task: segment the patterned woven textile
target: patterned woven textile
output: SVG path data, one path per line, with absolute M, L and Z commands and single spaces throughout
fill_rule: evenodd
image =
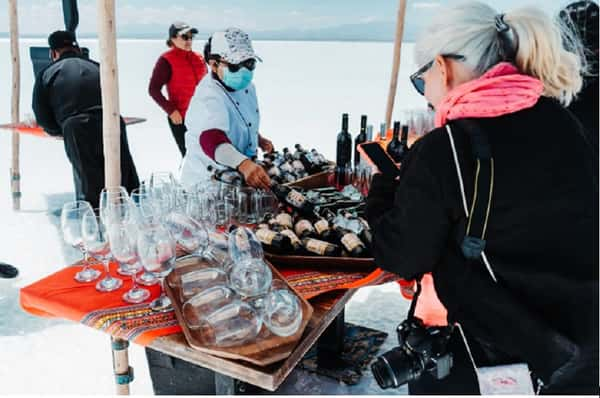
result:
M 337 271 L 325 271 L 314 268 L 295 269 L 278 267 L 278 269 L 296 291 L 307 299 L 311 298 L 326 292 L 342 289 L 351 289 L 368 286 L 378 285 L 397 280 L 399 276 L 377 269 L 369 273 L 357 271 L 353 272 Z
M 95 289 L 96 281 L 87 283 L 80 283 L 74 280 L 74 274 L 80 270 L 82 266 L 73 266 L 65 268 L 20 290 L 20 299 L 21 307 L 26 311 L 34 315 L 48 317 L 57 317 L 72 320 L 103 331 L 117 337 L 129 340 L 142 345 L 148 345 L 154 338 L 179 332 L 181 329 L 178 324 L 173 309 L 165 312 L 154 312 L 149 307 L 149 303 L 159 295 L 159 286 L 148 287 L 152 295 L 146 302 L 139 304 L 129 304 L 123 301 L 122 296 L 124 292 L 131 288 L 131 278 L 121 276 L 116 273 L 117 263 L 110 263 L 111 275 L 123 279 L 123 287 L 113 292 L 100 292 Z M 99 270 L 103 270 L 101 266 L 92 266 Z

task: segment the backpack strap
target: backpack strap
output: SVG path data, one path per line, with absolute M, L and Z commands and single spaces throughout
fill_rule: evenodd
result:
M 463 207 L 467 221 L 466 231 L 460 246 L 463 254 L 468 261 L 477 261 L 481 258 L 493 280 L 497 281 L 496 277 L 484 251 L 486 243 L 485 236 L 487 228 L 493 193 L 494 181 L 494 161 L 487 135 L 472 118 L 452 122 L 466 132 L 470 139 L 472 150 L 472 156 L 476 166 L 473 195 L 470 207 L 467 202 L 462 175 L 451 127 L 447 124 L 446 129 L 450 142 L 460 187 Z

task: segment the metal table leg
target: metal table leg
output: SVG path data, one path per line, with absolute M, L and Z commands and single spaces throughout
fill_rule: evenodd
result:
M 113 361 L 113 367 L 116 385 L 116 395 L 129 395 L 130 393 L 129 385 L 133 380 L 133 368 L 129 367 L 128 354 L 129 341 L 124 340 L 113 337 L 111 337 L 111 345 Z

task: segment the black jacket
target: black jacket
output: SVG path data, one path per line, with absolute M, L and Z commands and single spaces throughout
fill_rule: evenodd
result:
M 60 135 L 65 123 L 69 117 L 75 116 L 87 111 L 101 108 L 101 93 L 99 67 L 99 63 L 83 58 L 73 51 L 62 55 L 60 59 L 44 68 L 37 76 L 33 93 L 32 105 L 38 124 L 51 135 Z
M 465 218 L 450 142 L 445 128 L 435 129 L 416 143 L 402 166 L 399 183 L 379 175 L 374 178 L 367 205 L 368 219 L 373 229 L 375 258 L 378 265 L 403 277 L 410 279 L 432 271 L 437 294 L 448 310 L 450 320 L 458 320 L 474 326 L 469 332 L 483 339 L 497 333 L 488 329 L 492 324 L 508 335 L 529 320 L 493 312 L 503 310 L 495 301 L 493 289 L 500 287 L 537 318 L 595 358 L 595 386 L 598 382 L 598 281 L 599 267 L 598 244 L 598 161 L 593 149 L 584 138 L 579 123 L 555 101 L 542 97 L 534 107 L 501 117 L 478 120 L 481 128 L 487 133 L 495 163 L 495 182 L 487 235 L 486 254 L 500 282 L 495 287 L 482 264 L 476 269 L 461 256 L 457 243 Z M 469 137 L 455 125 L 453 132 L 469 206 L 473 193 L 475 171 Z M 503 349 L 511 342 L 493 340 L 488 342 Z M 537 352 L 542 358 L 545 354 L 540 348 Z
M 586 82 L 584 87 L 573 102 L 569 105 L 568 109 L 576 116 L 583 126 L 586 134 L 592 146 L 598 151 L 599 119 L 599 111 L 600 107 L 599 100 L 599 80 L 595 78 Z

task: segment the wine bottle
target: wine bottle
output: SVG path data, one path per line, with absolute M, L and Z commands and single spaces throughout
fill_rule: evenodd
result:
M 367 125 L 367 115 L 362 115 L 361 120 L 360 131 L 358 135 L 356 136 L 354 144 L 354 167 L 356 171 L 359 168 L 361 163 L 360 155 L 358 151 L 358 146 L 363 143 L 367 141 L 367 131 L 366 133 Z
M 308 217 L 314 217 L 314 207 L 312 203 L 308 201 L 305 195 L 293 188 L 288 187 L 280 184 L 272 183 L 271 188 L 273 192 L 279 200 L 291 206 L 297 210 L 302 214 Z
M 408 152 L 408 131 L 409 129 L 407 124 L 403 125 L 402 126 L 400 144 L 400 148 L 399 162 L 402 162 L 405 158 Z
M 335 227 L 340 237 L 340 242 L 349 255 L 353 257 L 364 257 L 367 252 L 366 246 L 355 233 L 346 229 L 339 227 Z
M 319 240 L 312 238 L 306 238 L 302 240 L 305 249 L 310 253 L 315 254 L 321 256 L 338 256 L 341 254 L 341 250 L 339 246 L 331 243 Z
M 342 131 L 337 135 L 336 154 L 336 169 L 335 174 L 336 186 L 341 187 L 347 185 L 346 176 L 346 168 L 351 165 L 352 147 L 352 138 L 348 131 L 348 114 L 344 113 L 342 116 Z
M 394 122 L 392 141 L 391 139 L 386 149 L 387 152 L 390 156 L 395 162 L 399 162 L 398 157 L 402 156 L 401 155 L 401 144 L 399 139 L 400 127 L 400 122 Z
M 290 238 L 282 234 L 265 228 L 261 228 L 255 232 L 256 236 L 268 252 L 279 253 L 283 254 L 286 253 L 290 253 L 293 249 L 292 242 L 291 244 Z
M 289 238 L 293 249 L 296 254 L 300 253 L 302 252 L 304 248 L 302 244 L 302 242 L 298 237 L 293 231 L 288 229 L 283 230 L 279 233 Z
M 366 140 L 367 142 L 371 142 L 373 139 L 373 125 L 368 125 L 367 127 Z
M 318 219 L 314 224 L 314 228 L 318 237 L 323 240 L 328 241 L 333 238 L 332 237 L 332 231 L 330 227 L 329 223 L 327 219 L 322 217 L 323 218 Z
M 275 218 L 274 221 L 278 224 L 282 226 L 284 228 L 292 230 L 293 228 L 293 221 L 292 216 L 284 212 L 280 212 Z
M 316 234 L 315 230 L 311 222 L 306 219 L 302 217 L 298 217 L 295 224 L 294 229 L 295 233 L 301 239 L 309 237 L 314 237 Z

